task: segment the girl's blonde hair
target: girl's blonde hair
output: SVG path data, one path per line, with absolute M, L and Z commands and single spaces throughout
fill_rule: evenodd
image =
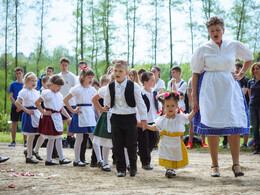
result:
M 33 78 L 35 78 L 37 81 L 37 76 L 32 72 L 28 72 L 24 77 L 24 88 L 28 87 L 25 85 Z
M 255 62 L 252 66 L 250 70 L 250 74 L 253 78 L 255 76 L 254 73 L 255 68 L 257 65 L 259 69 L 260 67 L 260 62 Z
M 133 81 L 135 82 L 140 86 L 142 86 L 140 82 L 137 70 L 133 69 L 131 69 L 129 73 L 129 74 L 132 73 L 134 77 Z

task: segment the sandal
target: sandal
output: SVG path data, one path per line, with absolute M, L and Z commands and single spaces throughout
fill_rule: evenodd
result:
M 233 172 L 235 177 L 244 176 L 244 173 L 241 169 L 239 172 L 235 172 L 235 171 L 234 167 L 237 166 L 241 166 L 239 164 L 235 164 L 232 166 L 232 170 Z
M 212 171 L 211 176 L 212 177 L 220 177 L 219 168 L 219 166 L 217 165 L 215 166 L 211 166 Z M 216 168 L 217 168 L 217 172 L 215 173 L 213 173 L 213 169 Z

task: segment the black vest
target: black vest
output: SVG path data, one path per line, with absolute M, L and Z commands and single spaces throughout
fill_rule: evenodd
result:
M 134 82 L 133 82 L 129 80 L 127 80 L 127 82 L 125 90 L 125 98 L 126 102 L 129 107 L 136 107 L 136 104 L 134 96 Z M 110 107 L 112 108 L 114 106 L 115 98 L 115 83 L 114 81 L 110 83 L 109 86 L 111 101 Z
M 144 101 L 147 108 L 147 112 L 149 112 L 150 108 L 150 102 L 147 96 L 145 95 L 147 94 L 142 94 L 142 97 Z M 156 98 L 157 92 L 155 91 L 153 91 L 153 95 L 155 107 L 157 112 L 159 111 L 158 102 L 158 100 Z

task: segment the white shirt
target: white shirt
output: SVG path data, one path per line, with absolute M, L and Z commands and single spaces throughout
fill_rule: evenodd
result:
M 193 73 L 201 73 L 205 71 L 208 72 L 222 71 L 229 72 L 235 72 L 236 69 L 235 64 L 236 59 L 239 59 L 243 61 L 249 61 L 254 59 L 254 57 L 252 53 L 246 45 L 238 41 L 228 40 L 223 40 L 220 48 L 214 41 L 211 40 L 209 41 L 198 48 L 196 50 L 192 57 L 191 62 L 191 68 Z
M 45 108 L 48 108 L 56 111 L 60 111 L 62 109 L 63 105 L 63 97 L 61 93 L 60 92 L 56 93 L 54 93 L 49 89 L 45 89 L 47 90 L 42 91 L 42 95 L 40 96 L 43 100 L 44 102 Z
M 33 90 L 29 90 L 25 88 L 23 88 L 18 94 L 18 98 L 20 97 L 22 99 L 22 103 L 24 107 L 31 107 L 31 106 L 35 107 L 35 102 L 38 98 L 39 96 L 40 98 L 40 93 L 34 89 Z
M 182 79 L 181 78 L 180 82 L 176 83 L 175 82 L 175 87 L 179 93 L 180 92 L 184 94 L 182 95 L 185 96 L 187 87 L 187 83 Z M 179 101 L 178 104 L 181 109 L 182 107 L 182 110 L 186 110 L 186 105 L 185 107 L 184 99 L 183 99 Z M 171 79 L 168 83 L 168 91 L 172 91 L 172 86 Z M 181 82 L 183 84 L 180 86 Z
M 97 91 L 94 87 L 90 86 L 89 86 L 86 88 L 85 88 L 80 84 L 77 85 L 70 89 L 70 92 L 75 99 L 76 104 L 92 104 L 92 102 L 91 100 L 93 96 L 97 93 Z
M 111 111 L 113 114 L 124 115 L 132 114 L 136 113 L 135 107 L 129 107 L 126 102 L 125 97 L 125 90 L 127 82 L 127 78 L 125 78 L 125 79 L 120 85 L 115 79 L 115 100 L 113 108 L 112 107 Z M 134 96 L 136 104 L 136 106 L 140 115 L 140 119 L 143 120 L 147 120 L 147 109 L 143 100 L 141 96 L 141 89 L 138 84 L 134 82 Z M 104 101 L 104 105 L 108 105 L 110 108 L 111 99 L 109 87 L 107 87 L 107 90 Z
M 144 88 L 142 91 L 143 96 L 145 94 L 149 100 L 150 104 L 150 108 L 148 113 L 147 114 L 147 123 L 153 123 L 157 117 L 157 113 L 156 115 L 157 111 L 155 105 L 153 94 L 152 90 L 151 92 L 147 92 Z M 158 108 L 159 106 L 159 101 L 158 103 Z
M 105 86 L 104 86 L 100 88 L 99 87 L 98 94 L 99 96 L 104 99 L 105 97 L 105 95 L 107 91 L 108 85 L 107 85 Z
M 159 79 L 157 83 L 156 83 L 154 88 L 151 90 L 155 91 L 159 92 L 157 91 L 162 88 L 165 89 L 165 82 L 161 79 Z
M 73 73 L 69 72 L 65 74 L 60 73 L 57 75 L 61 76 L 64 81 L 64 85 L 61 88 L 60 92 L 65 98 L 69 92 L 71 88 L 78 84 L 77 80 L 76 82 L 76 77 Z M 69 100 L 69 104 L 72 106 L 75 106 L 76 104 L 75 100 L 76 99 L 72 98 Z

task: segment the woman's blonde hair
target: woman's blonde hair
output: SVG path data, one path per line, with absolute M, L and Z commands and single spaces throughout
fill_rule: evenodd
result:
M 142 86 L 139 79 L 138 73 L 136 69 L 131 69 L 129 72 L 129 74 L 132 73 L 134 77 L 133 81 L 135 82 L 140 86 Z
M 260 67 L 260 62 L 255 62 L 252 66 L 250 70 L 250 74 L 253 78 L 255 76 L 254 73 L 255 68 L 257 65 L 259 69 Z

